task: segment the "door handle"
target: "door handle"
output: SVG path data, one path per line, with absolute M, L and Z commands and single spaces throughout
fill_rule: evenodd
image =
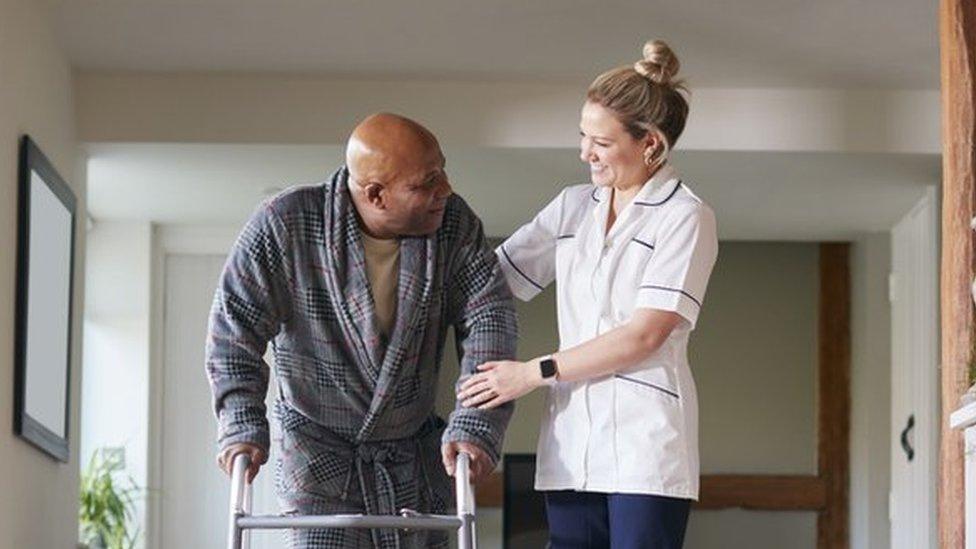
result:
M 905 428 L 901 431 L 900 442 L 902 448 L 906 455 L 908 463 L 912 461 L 915 452 L 908 439 L 908 436 L 910 432 L 914 427 L 915 422 L 913 413 L 908 418 Z

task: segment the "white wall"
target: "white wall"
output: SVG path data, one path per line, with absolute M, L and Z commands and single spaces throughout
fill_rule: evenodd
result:
M 393 110 L 416 118 L 429 126 L 445 144 L 505 147 L 578 147 L 577 119 L 587 82 L 557 84 L 516 82 L 339 80 L 305 75 L 255 74 L 113 73 L 82 72 L 76 80 L 81 139 L 91 142 L 133 142 L 305 143 L 342 144 L 355 123 L 371 111 Z M 732 89 L 702 88 L 693 90 L 691 115 L 679 149 L 714 150 L 894 152 L 936 153 L 940 151 L 938 91 L 872 90 Z
M 889 548 L 888 495 L 890 483 L 891 339 L 891 312 L 888 297 L 888 274 L 891 269 L 890 233 L 864 234 L 853 243 L 851 255 L 852 301 L 851 439 L 850 520 L 851 548 Z
M 84 352 L 85 375 L 82 390 L 81 460 L 84 467 L 89 461 L 94 450 L 104 447 L 120 447 L 125 449 L 126 472 L 141 487 L 147 486 L 149 338 L 150 307 L 151 227 L 148 222 L 97 222 L 88 233 L 87 247 Z M 144 497 L 140 497 L 134 527 L 144 532 Z
M 0 241 L 0 404 L 0 463 L 4 467 L 0 476 L 0 549 L 18 549 L 28 547 L 72 548 L 77 537 L 77 512 L 81 363 L 81 318 L 83 299 L 85 182 L 84 165 L 76 142 L 70 70 L 48 25 L 42 2 L 31 0 L 0 0 Z M 69 431 L 70 462 L 63 464 L 52 459 L 12 433 L 12 422 L 14 310 L 17 220 L 17 161 L 18 139 L 25 132 L 32 136 L 72 188 L 78 199 L 79 222 L 77 226 L 76 265 Z

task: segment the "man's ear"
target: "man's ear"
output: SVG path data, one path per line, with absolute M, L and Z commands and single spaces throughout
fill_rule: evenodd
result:
M 372 183 L 367 183 L 363 190 L 368 203 L 379 209 L 386 209 L 385 198 L 385 189 L 383 185 L 379 183 L 374 182 Z

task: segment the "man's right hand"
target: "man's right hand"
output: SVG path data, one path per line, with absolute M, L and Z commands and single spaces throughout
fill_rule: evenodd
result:
M 469 470 L 471 483 L 476 484 L 487 478 L 494 470 L 495 464 L 486 451 L 474 443 L 457 441 L 443 444 L 441 449 L 443 464 L 449 476 L 453 477 L 455 473 L 456 461 L 459 452 L 466 452 L 470 457 Z
M 265 451 L 259 447 L 255 445 L 247 443 L 237 443 L 224 448 L 217 456 L 216 460 L 219 467 L 229 476 L 232 474 L 233 461 L 235 456 L 239 454 L 247 454 L 250 458 L 250 464 L 247 470 L 246 478 L 248 483 L 252 483 L 260 468 L 267 460 L 267 455 Z

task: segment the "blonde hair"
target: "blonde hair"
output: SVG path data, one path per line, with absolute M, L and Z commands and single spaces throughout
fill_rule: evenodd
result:
M 678 59 L 665 41 L 653 40 L 645 43 L 643 50 L 643 58 L 630 66 L 624 66 L 609 70 L 598 76 L 589 87 L 586 96 L 588 100 L 599 104 L 613 112 L 631 136 L 641 140 L 650 132 L 655 132 L 662 137 L 662 147 L 650 157 L 644 157 L 649 166 L 663 163 L 684 129 L 690 107 L 682 92 L 689 92 L 683 81 L 675 79 L 680 67 Z

